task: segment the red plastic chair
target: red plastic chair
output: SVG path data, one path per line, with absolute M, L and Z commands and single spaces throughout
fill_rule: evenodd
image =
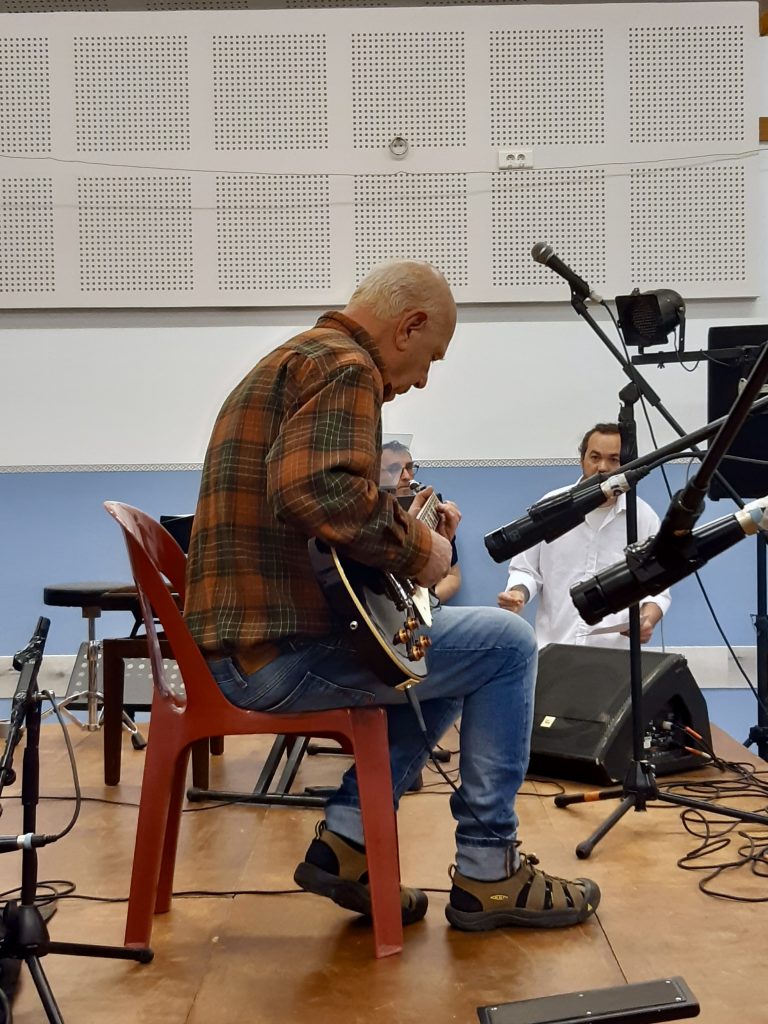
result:
M 160 524 L 138 509 L 109 500 L 104 506 L 122 528 L 142 610 L 155 685 L 140 802 L 124 945 L 145 948 L 151 940 L 153 913 L 169 912 L 178 838 L 190 746 L 197 740 L 213 735 L 270 734 L 329 737 L 349 746 L 355 758 L 368 863 L 376 957 L 400 953 L 403 944 L 399 884 L 399 862 L 385 711 L 380 708 L 343 709 L 301 714 L 280 715 L 241 710 L 224 699 L 170 592 L 184 593 L 186 557 L 176 542 Z M 162 626 L 184 682 L 186 698 L 177 696 L 166 682 L 154 615 Z

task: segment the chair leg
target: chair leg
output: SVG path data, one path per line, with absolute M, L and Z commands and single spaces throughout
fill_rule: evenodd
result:
M 367 855 L 372 908 L 375 954 L 379 958 L 399 953 L 403 947 L 403 933 L 399 886 L 400 876 L 396 818 L 393 801 L 385 712 L 381 709 L 352 712 L 353 728 L 353 743 L 363 828 Z
M 170 909 L 177 849 L 189 758 L 189 747 L 178 756 L 171 785 L 170 800 L 162 854 L 161 864 L 155 908 L 155 913 L 165 913 Z
M 205 738 L 198 740 L 192 744 L 191 752 L 192 756 L 192 781 L 193 787 L 207 791 L 210 787 L 209 766 L 209 740 Z
M 179 806 L 183 795 L 178 793 L 173 785 L 178 775 L 177 764 L 182 759 L 186 767 L 186 753 L 176 752 L 171 748 L 150 742 L 147 752 L 141 795 L 134 852 L 124 944 L 128 946 L 148 946 L 151 938 L 153 916 L 156 907 L 163 857 L 167 847 L 166 838 L 171 813 L 171 800 L 175 799 Z
M 215 756 L 223 755 L 224 751 L 224 736 L 215 736 L 210 738 L 210 753 Z
M 106 785 L 119 785 L 121 774 L 122 718 L 124 699 L 124 663 L 118 648 L 108 640 L 102 642 L 102 681 L 104 698 L 103 707 L 103 736 L 104 776 Z

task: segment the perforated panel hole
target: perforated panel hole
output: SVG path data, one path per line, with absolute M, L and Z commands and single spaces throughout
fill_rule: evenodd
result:
M 48 42 L 46 38 L 0 38 L 0 149 L 7 154 L 36 154 L 51 152 L 50 104 L 50 76 Z
M 460 173 L 437 174 L 359 175 L 354 180 L 355 268 L 358 282 L 379 262 L 395 259 L 427 260 L 440 269 L 452 286 L 466 285 L 468 280 L 467 231 L 467 177 Z
M 302 8 L 306 9 L 313 8 L 317 9 L 332 8 L 361 8 L 384 7 L 391 6 L 389 0 L 287 0 L 285 6 L 288 8 Z
M 156 11 L 189 10 L 213 10 L 248 9 L 248 0 L 147 0 L 147 9 Z
M 78 178 L 78 211 L 80 254 L 80 281 L 82 291 L 187 291 L 193 288 L 191 180 L 186 177 L 148 177 Z
M 330 288 L 331 279 L 330 220 L 329 181 L 326 175 L 281 175 L 235 176 L 224 175 L 216 178 L 216 203 L 218 258 L 218 285 L 220 290 L 313 290 Z
M 384 32 L 352 34 L 352 73 L 353 143 L 355 148 L 385 148 L 396 135 L 404 137 L 412 148 L 465 146 L 466 140 L 465 34 L 460 31 L 441 32 Z
M 0 178 L 0 293 L 54 291 L 53 180 L 48 178 Z
M 604 172 L 596 169 L 572 171 L 495 172 L 492 176 L 492 226 L 491 243 L 492 285 L 503 287 L 541 286 L 557 284 L 559 280 L 551 270 L 532 260 L 529 252 L 536 241 L 545 241 L 584 278 L 594 285 L 606 281 L 606 225 Z M 566 284 L 562 283 L 565 298 L 568 293 Z
M 0 6 L 0 12 L 34 14 L 64 12 L 101 12 L 109 10 L 108 0 L 5 0 Z
M 328 145 L 328 98 L 326 40 L 323 34 L 214 35 L 213 42 L 214 127 L 215 147 L 219 150 L 245 150 L 325 149 Z
M 490 32 L 490 108 L 491 142 L 493 146 L 528 145 L 598 144 L 605 142 L 604 34 L 602 29 L 559 29 L 505 30 Z
M 186 36 L 102 36 L 74 37 L 75 102 L 75 124 L 77 147 L 80 152 L 188 150 L 190 143 L 190 117 L 188 87 L 189 71 Z
M 633 28 L 629 30 L 630 141 L 639 143 L 705 141 L 742 141 L 745 137 L 744 57 L 744 35 L 742 26 L 699 25 L 682 27 Z
M 740 281 L 746 279 L 746 204 L 744 167 L 740 165 L 633 170 L 630 177 L 630 225 L 632 281 L 638 285 L 651 284 L 676 288 L 677 282 L 702 282 L 714 286 L 719 282 Z

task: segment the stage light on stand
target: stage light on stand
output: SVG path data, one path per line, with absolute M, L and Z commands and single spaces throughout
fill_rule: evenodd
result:
M 634 346 L 642 349 L 647 346 L 667 344 L 668 336 L 679 328 L 678 351 L 682 353 L 684 349 L 685 325 L 685 301 L 677 292 L 669 289 L 660 289 L 641 293 L 637 288 L 629 295 L 617 296 L 615 300 L 620 323 L 627 346 Z

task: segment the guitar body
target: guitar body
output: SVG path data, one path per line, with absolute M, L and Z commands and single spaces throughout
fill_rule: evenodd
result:
M 387 686 L 402 687 L 420 681 L 428 674 L 425 651 L 429 643 L 429 637 L 418 635 L 425 625 L 413 599 L 419 589 L 408 580 L 401 581 L 392 574 L 366 566 L 341 556 L 331 547 L 312 539 L 307 545 L 313 569 L 326 599 L 372 670 Z

